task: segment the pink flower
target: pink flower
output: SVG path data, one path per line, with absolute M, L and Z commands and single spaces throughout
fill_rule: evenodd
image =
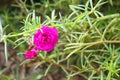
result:
M 37 49 L 33 48 L 32 50 L 25 52 L 25 58 L 28 59 L 32 59 L 38 55 Z
M 39 28 L 37 31 L 34 35 L 34 43 L 37 49 L 40 50 L 49 52 L 50 51 L 54 49 L 56 45 L 57 41 L 58 43 L 58 38 L 59 34 L 58 36 L 58 30 L 55 28 L 51 28 L 47 26 L 42 26 L 42 27 L 41 31 Z

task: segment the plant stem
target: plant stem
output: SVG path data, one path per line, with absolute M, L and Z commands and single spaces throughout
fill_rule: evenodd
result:
M 79 72 L 69 67 L 67 67 L 63 65 L 55 63 L 55 62 L 43 59 L 43 61 L 45 61 L 46 62 L 54 65 L 65 69 L 71 72 L 75 73 Z M 84 78 L 86 78 L 84 74 L 80 73 L 79 75 L 83 77 Z
M 18 34 L 8 35 L 3 36 L 3 38 L 10 38 L 20 36 L 24 35 L 28 33 L 36 31 L 38 28 L 31 30 L 19 33 Z
M 87 43 L 74 43 L 68 44 L 68 46 L 77 45 L 75 46 L 79 45 L 81 46 L 92 45 L 100 44 L 107 43 L 116 43 L 114 44 L 120 43 L 120 41 L 109 41 L 105 40 L 107 41 L 99 41 Z
M 119 17 L 120 15 L 119 13 L 115 14 L 104 16 L 96 19 L 99 21 L 102 20 L 111 19 L 109 18 Z
M 106 43 L 120 43 L 120 41 L 98 41 L 96 42 L 86 43 L 82 45 L 93 45 Z

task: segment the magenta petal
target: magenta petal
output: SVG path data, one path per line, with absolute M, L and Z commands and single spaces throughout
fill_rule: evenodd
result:
M 25 58 L 28 59 L 32 59 L 38 55 L 38 53 L 36 49 L 34 47 L 32 50 L 25 52 Z
M 41 30 L 37 30 L 37 31 L 34 35 L 34 43 L 37 49 L 40 50 L 49 52 L 50 51 L 54 49 L 58 41 L 59 33 L 58 35 L 58 30 L 55 28 L 51 28 L 47 26 L 42 26 Z

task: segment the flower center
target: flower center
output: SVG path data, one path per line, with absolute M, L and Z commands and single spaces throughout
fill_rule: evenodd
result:
M 43 34 L 42 41 L 42 43 L 47 44 L 49 41 L 49 36 L 47 34 Z

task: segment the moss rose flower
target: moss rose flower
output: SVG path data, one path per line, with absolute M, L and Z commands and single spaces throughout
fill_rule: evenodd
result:
M 34 43 L 37 49 L 40 50 L 48 52 L 54 49 L 56 45 L 57 41 L 58 43 L 58 38 L 59 34 L 58 36 L 58 30 L 55 28 L 51 28 L 47 26 L 42 26 L 42 28 L 37 30 L 37 31 L 34 35 Z
M 32 49 L 32 50 L 25 52 L 25 58 L 28 59 L 32 59 L 38 55 L 37 49 L 35 48 Z

